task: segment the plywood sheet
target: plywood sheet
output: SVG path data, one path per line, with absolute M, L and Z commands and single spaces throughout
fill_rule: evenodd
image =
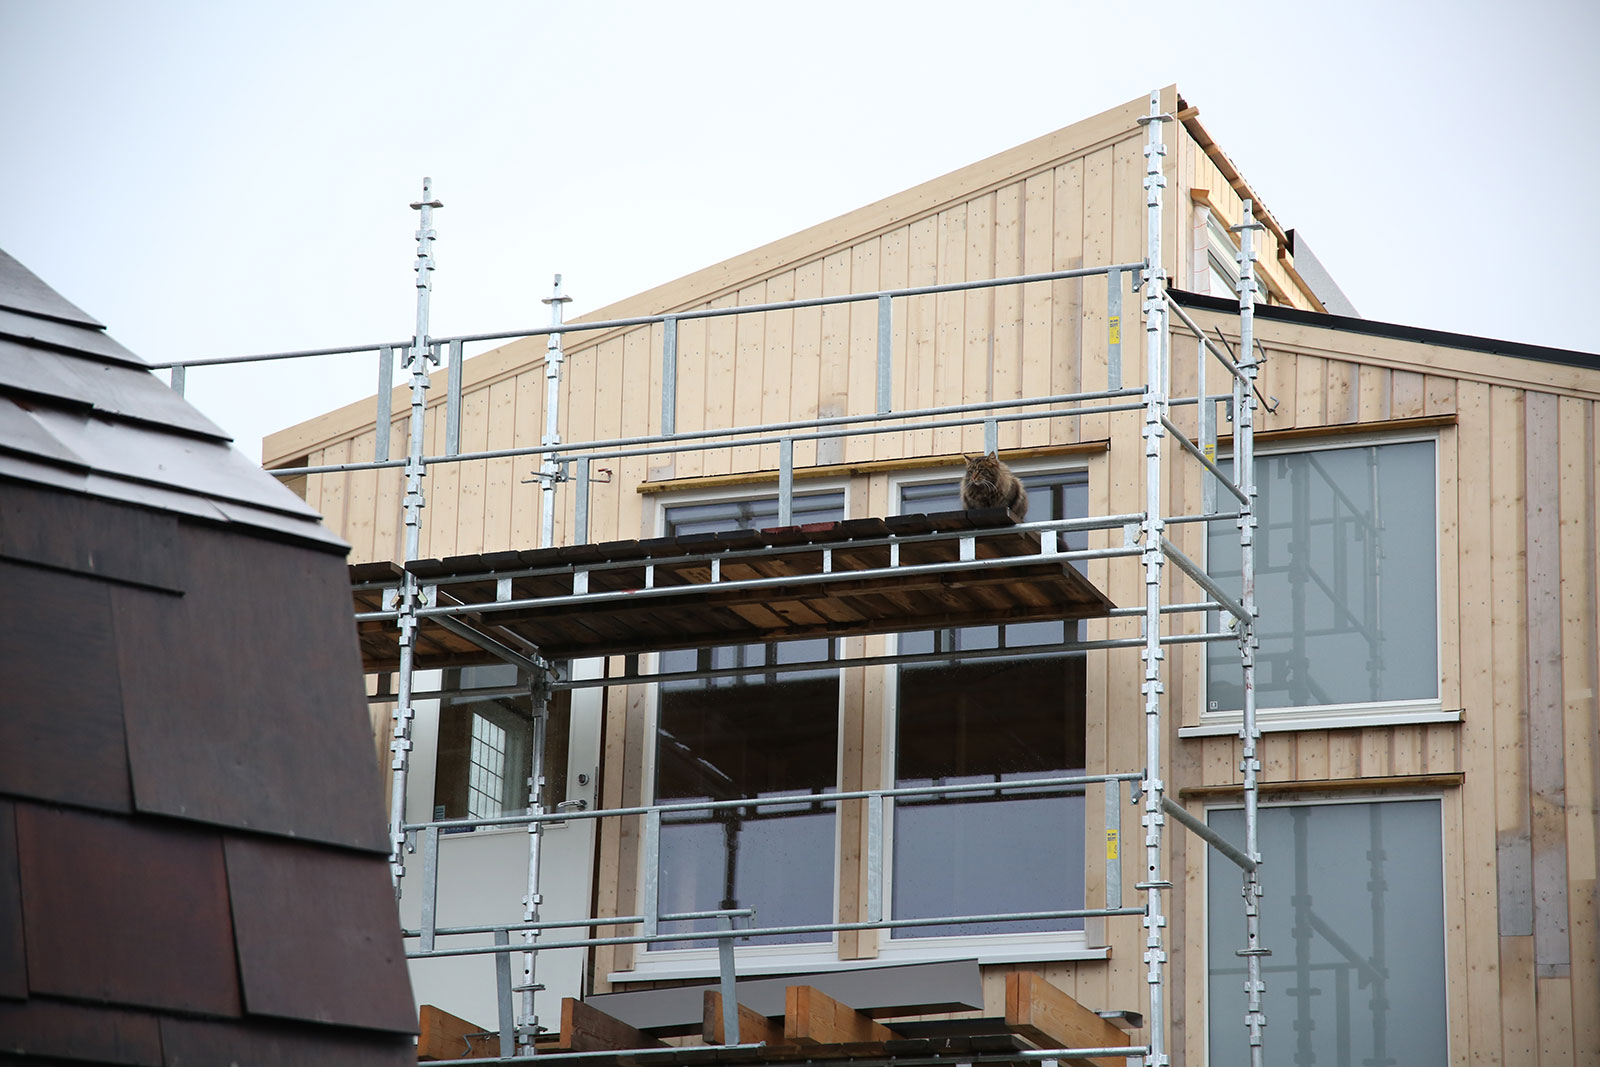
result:
M 13 608 L 0 612 L 0 774 L 6 793 L 113 811 L 129 811 L 131 800 L 116 647 L 112 635 L 109 587 L 103 582 L 62 572 L 0 561 L 0 584 Z
M 229 837 L 226 846 L 228 880 L 233 889 L 233 911 L 245 1004 L 251 1014 L 415 1034 L 417 1019 L 399 933 L 400 924 L 386 864 L 383 858 L 262 838 Z
M 28 982 L 32 993 L 213 1015 L 238 1016 L 241 1008 L 221 842 L 215 834 L 175 824 L 152 825 L 121 818 L 19 803 L 16 807 L 17 838 L 28 955 Z
M 184 525 L 180 539 L 189 569 L 182 599 L 125 587 L 113 593 L 134 798 L 139 810 L 386 853 L 379 780 L 370 755 L 371 738 L 343 564 L 326 553 L 205 528 Z

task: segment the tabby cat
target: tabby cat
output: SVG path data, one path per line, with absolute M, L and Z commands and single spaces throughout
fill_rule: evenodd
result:
M 991 452 L 977 457 L 966 456 L 967 467 L 961 483 L 961 498 L 963 507 L 967 509 L 1000 506 L 1006 507 L 1019 521 L 1026 517 L 1028 498 L 1022 482 L 998 457 L 997 453 Z

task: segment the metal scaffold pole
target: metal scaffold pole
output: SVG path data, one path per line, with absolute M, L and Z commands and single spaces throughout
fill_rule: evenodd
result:
M 528 815 L 543 816 L 546 810 L 543 802 L 550 689 L 548 673 L 540 672 L 530 680 L 530 695 L 533 715 L 528 808 Z M 523 938 L 528 950 L 523 954 L 522 999 L 522 1017 L 517 1028 L 517 1041 L 528 1051 L 532 1053 L 539 1031 L 534 999 L 539 988 L 536 982 L 536 941 L 540 933 L 535 927 L 524 931 Z M 523 918 L 526 925 L 541 922 L 540 910 L 542 897 L 539 891 L 544 822 L 532 821 L 527 826 L 529 850 Z
M 421 515 L 424 504 L 424 425 L 429 363 L 433 360 L 429 337 L 433 228 L 433 209 L 444 206 L 432 196 L 431 178 L 424 178 L 422 198 L 409 206 L 420 212 L 415 269 L 417 294 L 415 332 L 405 360 L 411 371 L 411 404 L 404 512 L 405 516 L 405 562 L 413 561 L 419 557 Z M 412 706 L 414 656 L 420 589 L 417 578 L 407 569 L 400 584 L 398 599 L 399 658 L 397 696 L 391 743 L 392 792 L 390 817 L 391 877 L 397 896 L 404 873 L 403 858 L 407 776 L 414 710 Z
M 1142 619 L 1146 737 L 1143 825 L 1145 829 L 1146 871 L 1137 888 L 1146 893 L 1146 978 L 1149 989 L 1149 1042 L 1148 1067 L 1165 1067 L 1169 1062 L 1166 1046 L 1164 967 L 1166 960 L 1162 892 L 1172 884 L 1162 876 L 1162 853 L 1164 781 L 1161 776 L 1162 691 L 1161 584 L 1164 555 L 1164 523 L 1161 503 L 1163 438 L 1168 404 L 1165 390 L 1166 316 L 1165 275 L 1162 258 L 1163 160 L 1166 152 L 1159 92 L 1151 92 L 1149 116 L 1141 121 L 1147 126 L 1146 162 L 1147 256 L 1144 303 L 1146 372 L 1143 436 L 1145 447 L 1145 510 L 1142 526 L 1145 605 Z
M 546 379 L 545 424 L 542 446 L 549 448 L 560 444 L 559 417 L 561 370 L 564 359 L 561 332 L 553 332 L 548 335 L 545 374 Z M 542 495 L 541 533 L 540 547 L 547 548 L 554 546 L 555 487 L 559 477 L 559 459 L 556 452 L 545 452 L 539 475 Z M 561 274 L 554 277 L 552 296 L 542 301 L 551 308 L 550 325 L 556 328 L 562 326 L 563 306 L 572 299 L 563 295 Z
M 1242 891 L 1245 909 L 1247 946 L 1238 953 L 1246 959 L 1246 1024 L 1249 1034 L 1251 1067 L 1263 1065 L 1262 957 L 1271 953 L 1261 945 L 1259 866 L 1262 860 L 1258 838 L 1258 773 L 1262 767 L 1256 750 L 1260 735 L 1256 719 L 1255 657 L 1257 644 L 1254 533 L 1257 525 L 1254 441 L 1255 382 L 1258 364 L 1253 333 L 1253 311 L 1256 292 L 1254 239 L 1256 230 L 1263 228 L 1254 220 L 1252 200 L 1243 199 L 1238 260 L 1240 283 L 1240 365 L 1245 381 L 1235 383 L 1236 435 L 1235 476 L 1245 498 L 1238 523 L 1240 529 L 1242 600 L 1248 618 L 1241 623 L 1240 642 L 1243 688 L 1241 771 L 1243 775 L 1246 852 L 1256 865 L 1244 873 Z

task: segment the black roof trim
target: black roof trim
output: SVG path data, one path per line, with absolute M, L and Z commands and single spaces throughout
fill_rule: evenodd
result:
M 1374 320 L 1275 306 L 1257 305 L 1256 318 L 1430 344 L 1572 366 L 1600 371 L 1600 354 L 1583 352 L 1382 322 Z M 1169 290 L 1174 299 L 1183 306 L 1225 313 L 1238 313 L 1238 303 L 1236 299 L 1197 294 L 1173 288 Z

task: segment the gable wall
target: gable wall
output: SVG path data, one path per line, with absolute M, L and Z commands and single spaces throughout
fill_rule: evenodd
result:
M 1309 785 L 1345 779 L 1459 775 L 1459 784 L 1426 785 L 1444 798 L 1451 1061 L 1475 1054 L 1516 1063 L 1534 1044 L 1578 1060 L 1600 1047 L 1595 950 L 1595 406 L 1600 394 L 1593 372 L 1474 352 L 1262 321 L 1256 330 L 1268 353 L 1259 389 L 1278 403 L 1259 423 L 1268 432 L 1435 418 L 1440 464 L 1442 706 L 1464 709 L 1464 722 L 1270 733 L 1262 744 L 1263 781 Z M 1038 147 L 1016 168 L 992 168 L 897 207 L 877 205 L 792 239 L 794 256 L 753 252 L 744 274 L 724 264 L 595 316 L 754 303 L 1142 259 L 1142 100 L 1131 103 L 1060 152 Z M 904 408 L 1105 387 L 1106 283 L 1093 279 L 895 302 L 894 406 Z M 678 429 L 803 419 L 870 410 L 874 395 L 876 308 L 869 304 L 681 324 Z M 570 340 L 561 404 L 564 441 L 659 432 L 660 326 Z M 533 457 L 430 468 L 423 557 L 536 545 L 539 509 Z M 462 450 L 536 445 L 543 427 L 543 339 L 525 339 L 468 362 Z M 641 481 L 688 483 L 776 469 L 775 445 L 598 462 L 614 472 L 591 500 L 591 540 L 654 535 L 657 497 L 637 491 Z M 1172 869 L 1184 875 L 1171 901 L 1173 1016 L 1192 1062 L 1203 1062 L 1205 1014 L 1232 1023 L 1236 1008 L 1204 1001 L 1203 870 L 1184 834 L 1173 834 Z M 1003 449 L 1114 440 L 1112 449 L 1088 456 L 1092 511 L 1111 514 L 1143 508 L 1137 414 L 1004 426 Z M 874 461 L 955 455 L 982 447 L 975 427 L 796 445 L 796 465 L 853 463 L 850 514 L 884 514 L 890 506 L 890 478 Z M 399 555 L 400 472 L 388 471 L 310 477 L 306 494 L 364 560 Z M 1125 770 L 1141 763 L 1137 652 L 1091 656 L 1088 681 L 1090 771 Z M 1239 198 L 1217 162 L 1184 130 L 1169 127 L 1167 266 L 1179 288 L 1189 283 L 1195 240 L 1190 191 L 1199 188 L 1230 225 L 1239 221 Z M 1236 738 L 1178 738 L 1177 725 L 1198 721 L 1200 655 L 1183 649 L 1170 654 L 1170 779 L 1174 791 L 1238 781 Z M 1138 924 L 1110 922 L 1111 961 L 1046 965 L 1046 976 L 1093 1007 L 1137 1007 L 1145 998 Z M 842 787 L 883 783 L 885 670 L 846 671 Z M 637 688 L 608 692 L 603 804 L 640 803 L 647 751 L 647 693 Z M 630 912 L 638 870 L 631 837 L 611 831 L 601 841 L 598 914 Z M 279 455 L 304 444 L 311 464 L 370 457 L 372 436 L 330 429 L 331 423 L 286 438 Z M 840 905 L 849 916 L 862 895 L 860 815 L 842 817 Z M 1100 563 L 1091 575 L 1119 603 L 1136 603 L 1141 584 L 1136 562 Z M 1289 296 L 1304 300 L 1269 231 L 1256 234 L 1263 272 Z M 1137 299 L 1124 297 L 1124 365 L 1130 384 L 1143 375 Z M 1191 464 L 1169 490 L 1173 513 L 1198 511 L 1198 485 Z M 1192 387 L 1191 359 L 1174 331 L 1174 393 Z M 597 985 L 632 958 L 620 950 L 596 954 Z M 873 957 L 872 935 L 845 935 L 842 955 Z M 556 539 L 569 540 L 571 494 L 561 488 Z M 1125 885 L 1142 879 L 1142 851 L 1123 850 Z M 1095 623 L 1090 638 L 1136 634 L 1125 621 Z M 443 417 L 430 417 L 429 455 L 443 451 Z M 1091 888 L 1103 872 L 1103 849 L 1086 848 Z M 1198 556 L 1198 531 L 1186 528 L 1174 540 Z M 993 998 L 1008 967 L 993 967 L 985 983 Z M 1195 315 L 1234 338 L 1233 321 Z M 881 639 L 851 639 L 857 650 L 882 651 Z

